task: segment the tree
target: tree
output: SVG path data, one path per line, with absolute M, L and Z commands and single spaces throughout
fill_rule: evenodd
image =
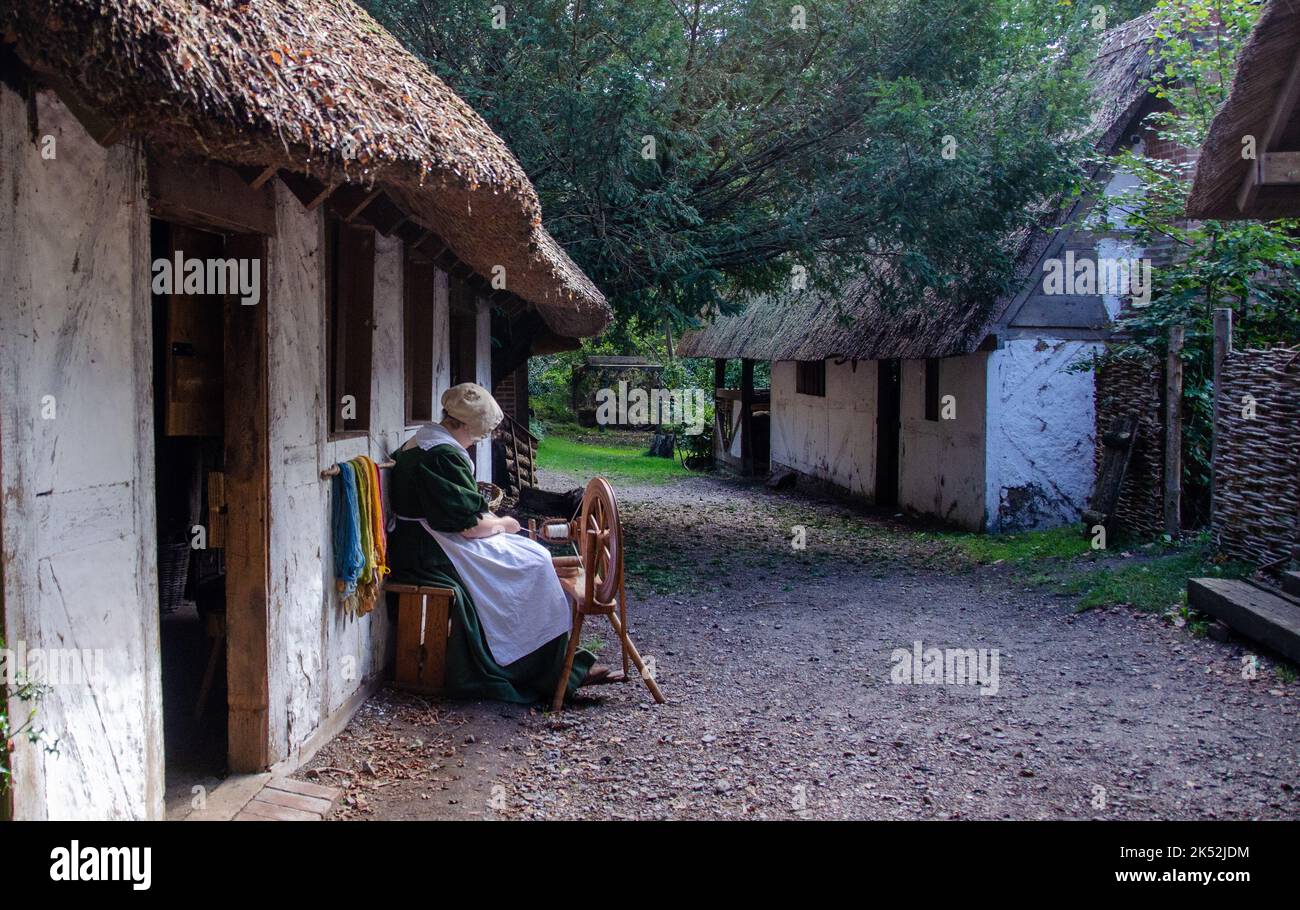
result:
M 1234 310 L 1234 337 L 1239 347 L 1257 347 L 1300 338 L 1300 253 L 1294 240 L 1300 221 L 1190 221 L 1183 216 L 1195 169 L 1195 159 L 1166 161 L 1134 148 L 1119 154 L 1113 165 L 1138 177 L 1135 188 L 1109 200 L 1102 210 L 1112 226 L 1122 221 L 1133 229 L 1134 241 L 1142 246 L 1173 245 L 1174 260 L 1154 270 L 1151 305 L 1125 312 L 1118 327 L 1128 340 L 1114 347 L 1109 356 L 1164 356 L 1170 325 L 1184 325 L 1184 486 L 1195 493 L 1209 490 L 1213 410 L 1213 311 L 1227 306 Z M 1153 133 L 1184 149 L 1199 150 L 1231 84 L 1237 52 L 1257 19 L 1263 0 L 1161 0 L 1156 9 L 1160 65 L 1153 93 L 1167 104 L 1147 118 Z
M 809 281 L 829 287 L 861 270 L 878 276 L 882 295 L 914 301 L 925 287 L 994 297 L 1007 284 L 1010 265 L 1003 241 L 1041 204 L 1077 179 L 1078 135 L 1086 93 L 1080 76 L 1095 47 L 1089 9 L 1049 0 L 840 0 L 797 5 L 781 0 L 504 0 L 362 0 L 369 10 L 488 119 L 514 151 L 539 190 L 548 227 L 612 300 L 624 323 L 688 323 L 708 307 L 731 309 L 744 294 L 783 287 L 796 264 L 808 270 Z

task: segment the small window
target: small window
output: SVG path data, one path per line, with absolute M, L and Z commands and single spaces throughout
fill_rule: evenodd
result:
M 826 373 L 826 365 L 824 360 L 818 361 L 802 361 L 797 363 L 797 374 L 796 391 L 801 394 L 821 397 L 825 397 Z
M 433 412 L 434 356 L 435 351 L 433 299 L 436 268 L 432 263 L 412 259 L 408 252 L 405 265 L 404 284 L 404 348 L 405 418 L 407 425 L 432 422 L 435 418 Z
M 375 242 L 373 229 L 355 227 L 333 219 L 328 224 L 327 257 L 327 274 L 329 307 L 331 434 L 363 434 L 369 431 L 371 377 L 372 373 L 374 269 Z
M 927 421 L 938 421 L 940 417 L 940 400 L 939 381 L 941 360 L 932 358 L 925 361 L 924 416 Z

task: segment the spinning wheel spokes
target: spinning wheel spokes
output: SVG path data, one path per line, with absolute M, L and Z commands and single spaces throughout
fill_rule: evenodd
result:
M 589 485 L 584 497 L 579 526 L 582 530 L 580 553 L 594 602 L 588 606 L 613 605 L 619 593 L 622 562 L 621 555 L 622 531 L 613 489 L 604 478 L 595 478 Z

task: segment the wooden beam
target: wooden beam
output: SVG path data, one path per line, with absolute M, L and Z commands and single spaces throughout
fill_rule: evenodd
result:
M 1257 182 L 1259 186 L 1289 186 L 1300 185 L 1300 152 L 1266 152 L 1259 157 Z
M 235 166 L 233 168 L 253 190 L 260 189 L 274 177 L 278 170 L 277 166 L 262 167 L 250 166 Z
M 349 184 L 337 188 L 330 196 L 328 204 L 329 208 L 343 220 L 350 223 L 357 219 L 361 212 L 383 191 L 378 188 L 368 188 L 353 184 Z
M 359 208 L 354 217 L 370 224 L 385 237 L 391 236 L 395 229 L 406 221 L 408 217 L 404 211 L 399 207 L 385 194 L 381 191 L 374 194 L 366 203 Z
M 226 596 L 228 707 L 228 766 L 233 772 L 259 772 L 270 764 L 269 665 L 269 367 L 267 333 L 268 287 L 263 269 L 261 304 L 247 307 L 233 296 L 225 304 L 225 430 L 224 477 L 227 504 L 226 567 Z M 242 234 L 231 238 L 225 249 L 228 256 L 266 260 L 265 238 Z
M 1214 476 L 1213 463 L 1219 456 L 1219 441 L 1218 436 L 1222 423 L 1222 410 L 1224 406 L 1222 375 L 1224 361 L 1232 351 L 1233 310 L 1229 308 L 1218 308 L 1214 310 L 1213 327 L 1213 388 L 1211 442 L 1211 468 L 1210 505 L 1211 525 L 1213 525 L 1217 494 Z
M 209 161 L 182 160 L 150 154 L 148 161 L 150 212 L 155 216 L 174 223 L 232 232 L 274 235 L 276 222 L 273 196 L 266 189 L 252 189 L 235 170 Z
M 334 187 L 315 178 L 300 174 L 289 170 L 281 169 L 278 173 L 281 180 L 302 204 L 307 211 L 313 211 L 326 201 L 333 191 Z
M 753 422 L 752 418 L 754 361 L 750 359 L 742 359 L 741 396 L 741 453 L 742 469 L 746 475 L 752 474 L 754 469 L 753 454 Z
M 1181 525 L 1181 458 L 1182 438 L 1181 397 L 1183 389 L 1183 368 L 1181 356 L 1185 338 L 1185 326 L 1173 325 L 1169 328 L 1166 370 L 1165 405 L 1164 510 L 1164 531 L 1174 539 L 1180 537 Z
M 1261 590 L 1242 580 L 1215 578 L 1197 578 L 1188 580 L 1188 603 L 1193 607 L 1218 618 L 1242 635 L 1267 646 L 1293 661 L 1300 661 L 1300 612 L 1293 603 L 1275 594 Z
M 1263 135 L 1256 137 L 1256 154 L 1258 160 L 1271 150 L 1300 100 L 1300 55 L 1297 55 L 1281 91 L 1276 98 L 1270 118 Z M 1260 185 L 1258 165 L 1249 168 L 1238 193 L 1237 201 L 1238 211 L 1247 212 L 1255 203 Z

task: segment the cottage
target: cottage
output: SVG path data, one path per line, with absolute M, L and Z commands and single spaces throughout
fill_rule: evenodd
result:
M 1075 368 L 1103 349 L 1112 322 L 1124 306 L 1140 305 L 1154 251 L 1137 249 L 1122 227 L 1102 232 L 1088 217 L 1097 193 L 1114 196 L 1133 184 L 1130 175 L 1099 169 L 1093 175 L 1093 192 L 1059 211 L 1018 241 L 1017 289 L 999 300 L 930 301 L 904 310 L 882 304 L 863 280 L 853 280 L 836 296 L 811 289 L 753 302 L 738 316 L 718 319 L 679 342 L 678 355 L 715 358 L 720 388 L 726 360 L 740 357 L 744 365 L 740 390 L 718 389 L 716 445 L 717 460 L 745 470 L 788 470 L 879 504 L 925 514 L 963 528 L 1002 531 L 1066 523 L 1079 519 L 1093 486 L 1097 415 L 1093 371 Z M 1141 123 L 1157 102 L 1148 92 L 1153 29 L 1149 16 L 1107 31 L 1091 69 L 1094 107 L 1091 128 L 1098 150 L 1111 155 L 1124 145 L 1153 141 Z M 771 390 L 752 388 L 752 363 L 771 360 Z
M 73 648 L 102 656 L 95 685 L 52 685 L 39 704 L 39 723 L 60 738 L 54 755 L 24 743 L 14 755 L 13 814 L 21 818 L 159 818 L 173 759 L 194 742 L 170 736 L 173 716 L 206 715 L 190 690 L 169 690 L 175 664 L 185 671 L 190 654 L 175 652 L 159 610 L 195 547 L 224 573 L 224 590 L 208 609 L 224 617 L 226 702 L 207 706 L 231 772 L 290 767 L 338 728 L 383 675 L 392 642 L 386 609 L 348 616 L 334 595 L 326 468 L 362 453 L 382 462 L 414 425 L 435 419 L 441 391 L 465 378 L 496 386 L 535 353 L 564 349 L 603 329 L 611 316 L 604 298 L 542 227 L 537 193 L 508 149 L 474 111 L 350 1 L 292 0 L 201 3 L 186 0 L 36 0 L 0 3 L 0 372 L 0 564 L 4 637 L 29 649 Z M 235 261 L 227 276 L 257 287 L 211 287 L 204 271 L 155 288 L 154 262 Z

